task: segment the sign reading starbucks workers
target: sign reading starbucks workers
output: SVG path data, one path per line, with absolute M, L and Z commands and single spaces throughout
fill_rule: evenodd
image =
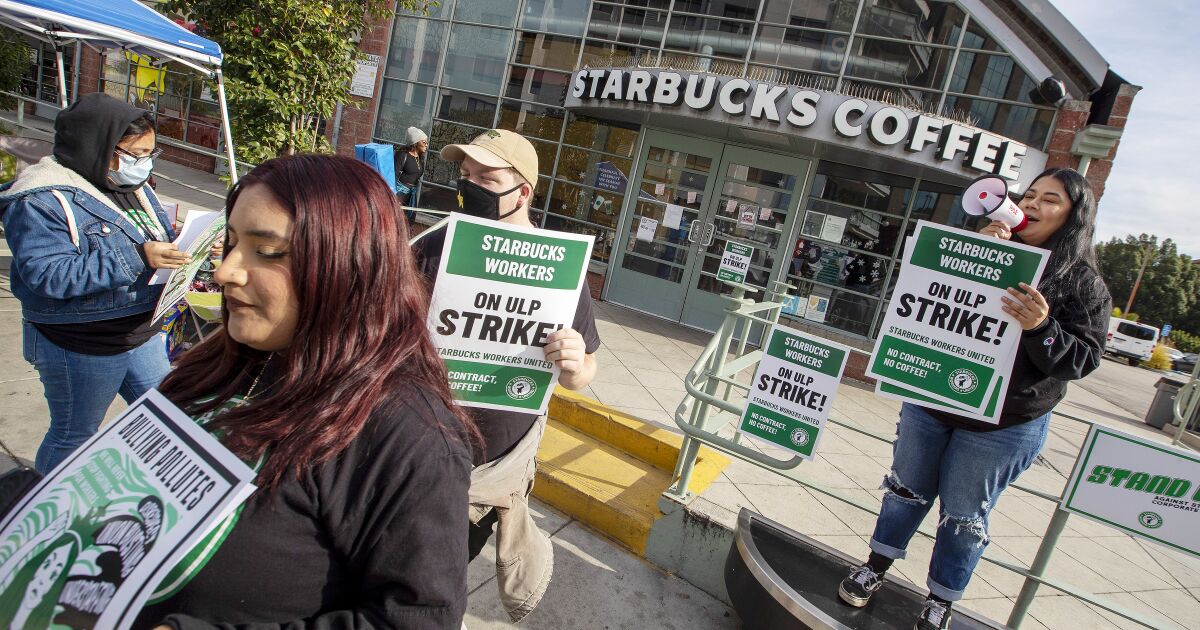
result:
M 753 252 L 753 247 L 727 240 L 721 260 L 717 275 L 717 280 L 744 284 Z
M 1196 538 L 1200 529 L 1200 458 L 1197 454 L 1098 425 L 1091 426 L 1061 500 L 1061 509 L 1084 516 L 1131 534 L 1200 557 L 1200 541 Z
M 1001 310 L 1007 289 L 1022 282 L 1036 287 L 1045 266 L 1047 251 L 921 220 L 913 237 L 907 240 L 900 273 L 866 373 L 879 381 L 879 393 L 997 424 L 1003 405 L 1006 385 L 1022 333 L 1016 320 Z
M 238 505 L 253 492 L 254 471 L 239 460 L 207 432 L 154 389 L 137 400 L 55 468 L 0 521 L 0 622 L 4 627 L 38 630 L 53 628 L 128 628 L 162 580 L 194 549 L 205 549 L 210 533 L 229 524 Z
M 447 220 L 445 245 L 426 323 L 448 369 L 450 387 L 463 406 L 544 414 L 560 370 L 543 357 L 548 335 L 572 325 L 594 237 L 518 226 L 456 214 Z
M 791 451 L 805 459 L 811 458 L 830 414 L 849 352 L 844 346 L 785 327 L 777 325 L 770 330 L 763 356 L 752 381 L 746 407 L 741 419 L 739 429 L 744 434 Z

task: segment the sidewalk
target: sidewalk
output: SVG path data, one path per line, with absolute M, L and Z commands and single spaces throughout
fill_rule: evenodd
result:
M 1128 608 L 1162 620 L 1164 628 L 1200 628 L 1200 560 L 1072 515 L 1049 567 L 1048 575 L 1108 597 Z M 682 379 L 711 336 L 604 302 L 595 309 L 604 346 L 598 353 L 601 366 L 595 381 L 584 393 L 608 405 L 669 428 L 675 428 L 674 411 L 685 395 Z M 731 529 L 744 506 L 851 555 L 866 557 L 875 516 L 736 458 L 723 475 L 691 505 Z M 833 424 L 817 448 L 820 455 L 798 468 L 803 478 L 877 505 L 884 495 L 879 485 L 891 467 L 891 446 Z M 1031 563 L 1055 507 L 1047 501 L 1016 489 L 1007 492 L 990 516 L 991 541 L 985 556 L 1027 567 Z M 1088 428 L 1082 424 L 1055 416 L 1042 457 L 1017 483 L 1054 495 L 1061 493 Z M 1069 630 L 1081 628 L 1138 628 L 1136 624 L 1042 587 L 1022 628 Z M 900 403 L 875 396 L 866 386 L 849 382 L 841 384 L 832 415 L 834 419 L 889 438 L 894 435 Z M 1006 620 L 1023 582 L 1020 576 L 983 561 L 969 587 L 963 605 L 1002 622 Z M 1139 418 L 1072 383 L 1059 411 L 1169 444 L 1170 437 L 1145 425 Z M 933 542 L 919 536 L 911 543 L 908 558 L 896 563 L 894 570 L 913 583 L 924 585 Z M 746 441 L 761 451 L 784 459 L 791 455 L 762 443 Z M 923 525 L 931 532 L 938 516 L 934 509 Z
M 539 523 L 556 543 L 555 579 L 541 607 L 521 626 L 552 629 L 607 627 L 704 629 L 737 627 L 736 616 L 727 606 L 682 580 L 668 576 L 573 521 L 538 504 Z M 1162 620 L 1164 628 L 1200 628 L 1200 561 L 1073 515 L 1051 563 L 1049 575 L 1112 598 L 1120 604 Z M 678 432 L 672 415 L 684 396 L 683 378 L 711 336 L 600 301 L 594 306 L 602 342 L 597 379 L 583 393 L 614 408 Z M 737 459 L 691 506 L 731 528 L 743 505 L 854 556 L 865 556 L 875 517 L 771 472 Z M 21 457 L 32 458 L 48 421 L 36 372 L 21 359 L 20 310 L 3 277 L 0 294 L 0 435 Z M 878 486 L 891 465 L 891 446 L 834 425 L 822 439 L 817 457 L 799 469 L 803 477 L 877 505 L 883 494 Z M 1054 506 L 1019 490 L 1010 490 L 991 515 L 988 557 L 1029 566 Z M 1019 482 L 1057 496 L 1070 472 L 1087 427 L 1056 417 L 1042 458 Z M 1062 630 L 1138 627 L 1043 587 L 1023 628 Z M 894 432 L 899 403 L 879 398 L 862 385 L 842 384 L 832 417 L 889 438 Z M 985 561 L 972 581 L 964 605 L 1000 621 L 1006 619 L 1023 580 Z M 1073 384 L 1058 410 L 1169 443 L 1167 436 L 1144 426 L 1140 418 Z M 489 562 L 481 559 L 471 566 L 468 628 L 510 628 L 499 606 Z M 166 202 L 180 201 L 182 208 L 222 209 L 222 200 L 160 180 L 158 191 Z M 917 537 L 911 546 L 909 558 L 896 564 L 895 572 L 922 586 L 932 547 L 930 541 Z M 224 185 L 215 177 L 163 162 L 157 172 L 223 195 Z M 125 406 L 116 401 L 110 414 Z

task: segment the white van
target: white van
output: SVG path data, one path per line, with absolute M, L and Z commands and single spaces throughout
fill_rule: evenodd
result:
M 1113 317 L 1110 321 L 1105 352 L 1118 356 L 1126 358 L 1131 366 L 1136 366 L 1141 362 L 1149 359 L 1159 337 L 1159 330 L 1155 327 L 1119 318 Z

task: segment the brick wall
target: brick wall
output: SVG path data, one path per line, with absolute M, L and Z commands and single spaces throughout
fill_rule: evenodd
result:
M 210 173 L 215 172 L 216 164 L 216 158 L 204 155 L 172 146 L 159 145 L 164 151 L 161 158 L 167 161 L 185 166 L 194 169 Z
M 1062 167 L 1079 168 L 1079 158 L 1069 153 L 1077 133 L 1090 123 L 1110 126 L 1123 129 L 1129 116 L 1134 98 L 1141 88 L 1130 84 L 1123 84 L 1118 89 L 1111 109 L 1106 120 L 1097 120 L 1092 117 L 1093 102 L 1068 100 L 1060 110 L 1048 149 L 1049 158 L 1046 167 Z M 1111 173 L 1119 146 L 1119 142 L 1112 148 L 1106 158 L 1091 160 L 1086 177 L 1095 190 L 1098 201 L 1102 197 L 1107 179 Z
M 390 17 L 371 23 L 364 33 L 359 47 L 364 53 L 378 55 L 380 59 L 374 92 L 375 96 L 371 98 L 352 96 L 343 107 L 337 145 L 335 149 L 337 154 L 354 156 L 354 145 L 370 142 L 373 134 L 373 122 L 382 88 L 383 74 L 392 22 Z M 332 141 L 333 131 L 331 122 L 327 129 L 327 137 Z
M 100 53 L 85 46 L 81 52 L 78 85 L 79 94 L 86 94 L 101 91 L 100 80 L 102 73 L 103 58 Z

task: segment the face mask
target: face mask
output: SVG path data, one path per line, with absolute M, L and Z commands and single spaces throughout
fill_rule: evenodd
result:
M 518 185 L 506 191 L 495 193 L 464 178 L 457 181 L 459 211 L 466 215 L 493 220 L 498 220 L 508 217 L 521 208 L 515 208 L 502 216 L 499 212 L 499 202 L 501 198 L 519 189 L 523 184 Z
M 118 170 L 109 171 L 109 179 L 115 184 L 122 186 L 128 186 L 139 185 L 147 180 L 153 168 L 153 159 L 147 159 L 138 164 L 137 159 L 123 154 L 118 154 L 119 166 Z

